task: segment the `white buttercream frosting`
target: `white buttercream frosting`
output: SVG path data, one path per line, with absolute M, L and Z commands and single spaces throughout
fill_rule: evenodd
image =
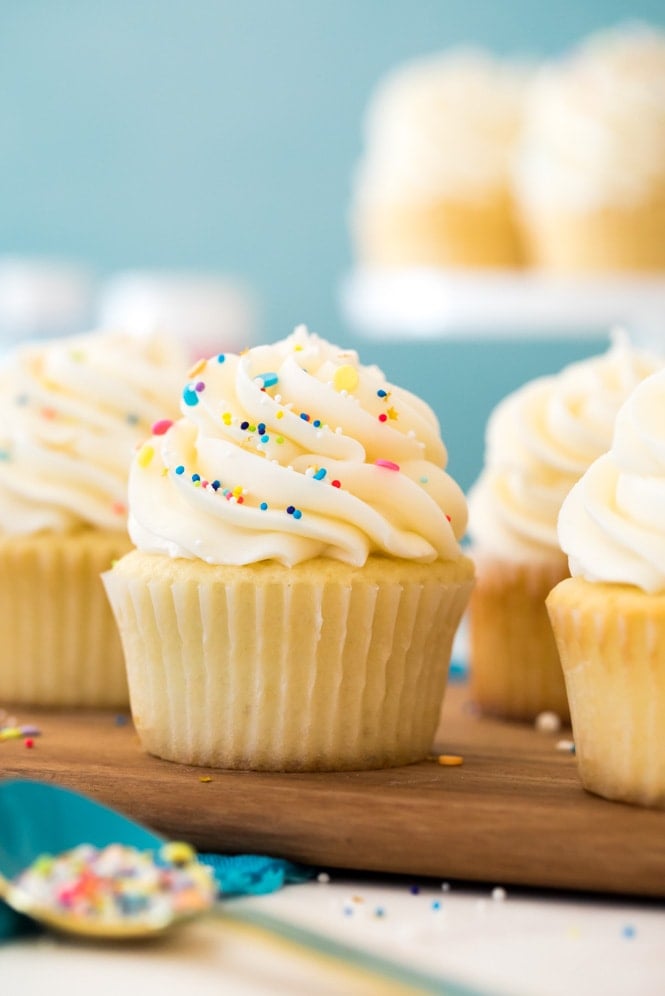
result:
M 636 388 L 617 415 L 611 449 L 592 464 L 564 501 L 560 512 L 558 528 L 561 547 L 568 556 L 571 574 L 593 582 L 608 582 L 634 585 L 650 593 L 665 591 L 665 369 L 647 379 Z
M 356 175 L 356 197 L 361 202 L 416 203 L 448 196 L 461 197 L 474 201 L 506 189 L 509 181 L 529 71 L 501 62 L 480 51 L 463 49 L 419 59 L 401 66 L 380 83 L 369 104 L 365 129 L 365 153 Z
M 87 527 L 125 531 L 127 516 L 126 490 L 130 464 L 136 448 L 157 418 L 177 408 L 176 393 L 186 362 L 180 347 L 163 335 L 139 337 L 120 332 L 102 331 L 22 346 L 6 357 L 0 370 L 0 534 L 17 535 L 48 531 L 66 532 Z
M 519 197 L 527 204 L 555 209 L 589 210 L 606 206 L 628 207 L 641 203 L 665 183 L 665 33 L 639 25 L 617 28 L 591 37 L 586 43 L 560 62 L 547 64 L 532 85 L 528 102 L 516 176 Z
M 536 379 L 505 398 L 492 413 L 487 426 L 485 468 L 469 494 L 469 520 L 471 537 L 477 552 L 515 562 L 527 562 L 549 559 L 560 551 L 557 535 L 557 516 L 566 495 L 592 462 L 609 448 L 616 413 L 635 386 L 665 363 L 665 359 L 634 349 L 624 335 L 617 333 L 608 352 L 565 367 L 559 374 Z
M 361 365 L 355 352 L 339 349 L 301 327 L 284 340 L 237 354 L 214 356 L 193 368 L 182 395 L 182 417 L 164 432 L 153 436 L 134 458 L 129 485 L 130 535 L 139 550 L 232 565 L 275 560 L 288 566 L 315 557 L 329 557 L 360 567 L 371 552 L 425 562 L 460 557 L 459 542 L 466 525 L 466 501 L 457 484 L 444 471 L 447 457 L 435 415 L 423 401 L 388 382 L 378 367 Z

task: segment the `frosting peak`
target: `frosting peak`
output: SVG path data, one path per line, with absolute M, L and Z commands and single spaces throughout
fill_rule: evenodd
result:
M 162 336 L 139 337 L 117 332 L 102 331 L 26 345 L 7 356 L 0 369 L 0 534 L 17 535 L 45 531 L 67 532 L 85 527 L 125 530 L 127 513 L 126 490 L 130 463 L 136 447 L 156 419 L 173 409 L 173 391 L 186 361 L 177 344 Z
M 646 377 L 663 366 L 665 360 L 633 348 L 624 333 L 615 332 L 610 349 L 605 354 L 572 364 L 556 375 L 536 379 L 505 398 L 492 413 L 487 427 L 485 467 L 469 496 L 470 532 L 479 551 L 518 562 L 549 558 L 558 551 L 557 518 L 562 503 L 571 488 L 593 461 L 608 449 L 617 412 L 634 387 Z
M 665 369 L 645 380 L 636 388 L 617 415 L 611 449 L 595 461 L 567 497 L 560 512 L 558 528 L 561 547 L 568 556 L 571 574 L 592 581 L 631 584 L 651 593 L 665 590 Z
M 292 335 L 272 345 L 256 347 L 243 353 L 214 356 L 194 366 L 182 394 L 181 419 L 147 442 L 134 461 L 130 477 L 130 534 L 138 549 L 181 557 L 197 557 L 211 563 L 242 564 L 274 559 L 288 566 L 321 555 L 361 566 L 371 552 L 416 560 L 456 559 L 466 523 L 466 504 L 460 489 L 444 470 L 447 456 L 433 411 L 419 398 L 387 382 L 378 367 L 360 365 L 356 352 L 340 349 L 299 326 Z

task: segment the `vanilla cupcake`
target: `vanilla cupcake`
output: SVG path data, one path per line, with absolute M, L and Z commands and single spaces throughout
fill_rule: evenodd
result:
M 182 419 L 146 442 L 133 463 L 129 484 L 130 533 L 137 547 L 104 576 L 125 650 L 134 723 L 146 751 L 173 761 L 230 768 L 281 770 L 320 770 L 383 767 L 421 760 L 431 748 L 445 687 L 452 639 L 471 590 L 473 567 L 458 545 L 467 521 L 464 494 L 445 472 L 446 453 L 433 412 L 418 398 L 388 383 L 379 368 L 362 366 L 354 352 L 340 350 L 301 327 L 285 340 L 238 354 L 214 356 L 192 370 L 182 396 Z
M 625 337 L 617 332 L 606 354 L 570 365 L 556 375 L 536 379 L 505 398 L 493 412 L 487 427 L 485 467 L 469 495 L 469 528 L 478 576 L 470 607 L 469 624 L 471 692 L 483 712 L 506 718 L 528 720 L 549 709 L 566 721 L 569 714 L 564 680 L 545 605 L 546 595 L 568 572 L 568 563 L 557 538 L 557 517 L 565 496 L 595 458 L 608 449 L 615 415 L 629 393 L 641 380 L 663 365 L 663 360 L 632 348 Z
M 569 697 L 578 766 L 582 782 L 588 790 L 610 799 L 665 808 L 665 542 L 665 369 L 640 384 L 618 413 L 611 450 L 594 462 L 564 501 L 559 518 L 559 536 L 562 549 L 569 555 L 571 578 L 560 583 L 549 596 L 547 605 L 561 657 Z
M 99 575 L 131 547 L 126 526 L 127 515 L 126 492 L 129 467 L 136 448 L 157 418 L 177 411 L 173 398 L 185 362 L 178 348 L 161 337 L 139 338 L 112 332 L 98 332 L 23 346 L 7 357 L 0 370 L 0 628 L 3 635 L 0 657 L 0 701 L 45 706 L 127 707 L 128 693 L 121 647 Z
M 516 176 L 516 189 L 530 254 L 536 264 L 552 270 L 573 272 L 632 271 L 660 271 L 665 269 L 665 33 L 642 26 L 626 26 L 594 36 L 568 57 L 546 67 L 534 85 L 529 98 Z
M 528 73 L 475 50 L 457 50 L 405 64 L 382 81 L 371 99 L 367 116 L 364 154 L 357 171 L 351 215 L 352 234 L 358 260 L 367 266 L 515 266 L 522 258 L 511 190 L 513 159 L 520 126 Z

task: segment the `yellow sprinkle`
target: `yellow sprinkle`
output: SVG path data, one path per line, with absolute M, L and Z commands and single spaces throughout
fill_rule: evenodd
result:
M 442 754 L 437 756 L 437 762 L 443 766 L 457 766 L 462 765 L 464 760 L 462 756 L 451 754 Z
M 199 776 L 199 781 L 203 783 L 208 783 L 212 781 L 212 780 L 211 776 Z
M 189 371 L 187 375 L 188 379 L 192 378 L 204 369 L 208 361 L 204 358 L 201 358 L 195 363 Z
M 277 444 L 283 444 L 284 442 L 284 437 L 282 436 L 277 436 L 275 440 Z
M 295 345 L 294 346 L 294 351 L 302 351 L 304 346 L 297 344 Z
M 284 413 L 282 410 L 278 410 L 280 411 L 277 411 L 276 416 L 277 419 L 280 419 L 284 417 Z
M 165 859 L 173 864 L 180 865 L 188 864 L 196 859 L 196 853 L 190 845 L 184 842 L 168 842 L 161 848 L 161 852 Z
M 237 497 L 241 495 L 244 489 L 240 486 L 236 486 L 233 490 L 233 495 Z
M 222 420 L 226 425 L 230 425 L 232 420 L 232 414 L 229 412 L 224 412 L 221 416 Z
M 391 407 L 387 409 L 387 414 L 389 419 L 392 420 L 397 420 L 398 418 L 398 414 L 392 405 Z
M 151 462 L 154 456 L 154 449 L 149 443 L 145 443 L 140 450 L 137 457 L 137 462 L 141 468 L 147 468 Z
M 196 487 L 200 488 L 201 486 L 201 481 L 199 480 L 192 482 L 194 487 Z
M 355 390 L 359 382 L 359 377 L 357 369 L 350 365 L 344 365 L 337 368 L 333 376 L 333 385 L 337 391 L 345 390 L 350 393 Z
M 167 467 L 163 467 L 161 472 L 161 476 L 165 478 L 168 474 L 168 469 Z
M 13 739 L 17 739 L 22 736 L 21 731 L 19 728 L 6 727 L 0 731 L 0 741 L 5 741 Z

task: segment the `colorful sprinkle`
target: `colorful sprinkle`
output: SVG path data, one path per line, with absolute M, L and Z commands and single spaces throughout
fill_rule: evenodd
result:
M 241 422 L 240 426 L 241 430 L 245 431 L 249 429 L 249 422 L 245 420 L 246 421 Z
M 385 398 L 387 397 L 387 393 L 384 389 L 381 389 L 377 390 L 377 396 L 380 398 Z
M 293 512 L 293 518 L 297 520 L 301 519 L 302 517 L 302 511 L 296 508 Z
M 293 515 L 296 509 L 293 505 L 289 505 L 286 509 L 287 514 L 292 515 Z
M 200 482 L 201 479 L 199 474 L 198 473 L 194 473 L 191 477 L 192 482 L 197 483 L 195 482 Z
M 339 480 L 335 479 L 330 482 L 332 486 L 337 488 L 341 488 L 341 483 Z
M 219 353 L 217 357 L 217 362 L 220 364 L 224 363 L 226 358 L 224 353 Z
M 26 738 L 24 742 L 25 747 L 29 749 L 33 748 L 35 743 L 33 738 Z
M 300 414 L 300 418 L 305 421 L 309 422 L 311 417 L 308 413 L 302 412 Z
M 327 471 L 325 468 L 319 468 L 313 475 L 314 480 L 322 480 L 326 477 Z
M 389 419 L 392 420 L 397 420 L 398 418 L 398 414 L 394 407 L 391 406 L 391 407 L 387 409 L 387 414 Z
M 178 465 L 175 469 L 175 473 L 180 476 L 180 475 L 184 474 L 185 468 L 183 465 Z
M 386 422 L 388 418 L 387 414 L 383 413 L 382 413 L 378 415 L 378 420 L 381 422 Z
M 281 419 L 284 417 L 284 413 L 282 410 L 278 410 L 280 411 L 277 411 L 276 416 L 277 419 Z
M 263 511 L 267 510 L 268 508 L 268 503 L 264 501 L 263 500 L 260 504 L 259 508 Z
M 444 766 L 459 766 L 463 764 L 464 760 L 462 756 L 453 754 L 442 754 L 437 756 L 437 764 Z
M 338 391 L 344 391 L 351 392 L 355 390 L 359 382 L 359 375 L 357 370 L 354 366 L 346 364 L 337 368 L 333 376 L 333 386 Z
M 152 434 L 156 436 L 160 436 L 164 435 L 173 424 L 173 421 L 169 419 L 162 419 L 153 423 L 151 430 Z
M 112 512 L 117 515 L 122 516 L 126 515 L 127 511 L 126 505 L 123 502 L 117 501 L 112 503 L 111 508 Z
M 207 361 L 205 358 L 200 358 L 191 368 L 188 372 L 187 376 L 190 378 L 193 378 L 205 368 Z
M 386 459 L 375 459 L 375 465 L 381 467 L 388 469 L 392 471 L 400 471 L 400 466 L 396 463 Z
M 278 374 L 275 372 L 266 372 L 255 377 L 255 381 L 260 384 L 261 387 L 266 388 L 272 387 L 278 383 Z
M 149 443 L 145 443 L 141 448 L 137 456 L 137 462 L 140 467 L 145 469 L 149 466 L 153 459 L 155 454 L 155 450 Z
M 212 489 L 216 492 L 220 488 L 221 484 L 221 482 L 217 479 L 216 479 L 212 481 L 210 485 Z
M 186 405 L 193 407 L 198 405 L 199 401 L 198 394 L 195 388 L 188 386 L 183 390 L 183 399 Z

